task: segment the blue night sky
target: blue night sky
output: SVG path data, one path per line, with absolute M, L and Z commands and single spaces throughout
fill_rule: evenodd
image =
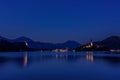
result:
M 45 42 L 63 42 L 69 40 L 74 40 L 78 41 L 82 43 L 89 41 L 91 38 L 95 40 L 101 40 L 107 37 L 112 35 L 116 35 L 120 36 L 120 1 L 118 0 L 82 0 L 33 0 L 0 0 L 0 35 L 9 38 L 16 38 L 22 36 L 26 36 L 32 38 L 33 40 Z

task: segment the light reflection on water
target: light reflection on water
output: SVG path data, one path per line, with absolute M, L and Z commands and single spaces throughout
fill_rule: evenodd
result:
M 94 63 L 94 60 L 104 60 L 104 62 L 119 63 L 120 63 L 120 54 L 103 53 L 99 52 L 101 53 L 90 52 L 74 53 L 54 53 L 44 52 L 46 53 L 42 52 L 43 53 L 39 52 L 41 53 L 37 52 L 31 52 L 27 53 L 29 52 L 25 52 L 21 53 L 23 52 L 19 52 L 17 53 L 1 53 L 0 56 L 0 64 L 10 62 L 16 63 L 22 66 L 21 63 L 22 63 L 24 67 L 27 67 L 27 65 L 32 63 L 34 62 L 41 61 L 56 60 L 54 61 L 59 60 L 63 60 L 67 62 L 73 61 L 76 62 L 77 60 L 86 61 L 86 62 L 89 61 L 89 63 Z
M 89 62 L 94 62 L 94 59 L 93 52 L 87 52 L 86 56 L 86 60 L 91 61 Z
M 44 52 L 18 52 L 14 53 L 0 53 L 0 80 L 41 80 L 39 79 L 46 80 L 67 80 L 65 79 L 74 80 L 81 80 L 79 79 L 86 80 L 97 80 L 95 79 L 99 80 L 103 79 L 108 80 L 120 80 L 119 73 L 120 75 L 120 54 L 116 54 L 107 52 L 84 52 L 72 53 L 74 52 L 62 53 Z M 27 76 L 32 76 L 30 77 Z M 97 71 L 97 75 L 96 73 Z M 99 77 L 100 76 L 102 77 Z M 108 76 L 110 77 L 107 77 Z
M 24 63 L 24 67 L 28 66 L 27 65 L 28 59 L 27 52 L 25 52 L 24 55 L 24 61 L 23 59 Z

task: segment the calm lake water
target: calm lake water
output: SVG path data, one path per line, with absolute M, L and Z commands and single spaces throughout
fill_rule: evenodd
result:
M 63 53 L 45 52 L 14 52 L 2 53 L 1 51 L 0 56 L 0 80 L 120 80 L 120 54 L 118 54 L 107 52 L 79 52 L 75 53 L 73 52 Z

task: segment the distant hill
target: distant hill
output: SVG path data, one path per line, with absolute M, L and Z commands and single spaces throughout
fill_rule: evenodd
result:
M 67 41 L 63 43 L 61 43 L 55 44 L 57 48 L 73 48 L 80 47 L 81 44 L 75 41 L 67 40 L 69 41 Z
M 75 41 L 72 41 L 70 40 L 63 43 L 55 43 L 57 44 L 52 43 L 42 42 L 37 42 L 29 38 L 23 36 L 15 39 L 8 39 L 1 36 L 0 39 L 0 41 L 3 40 L 13 43 L 18 43 L 26 41 L 29 45 L 30 48 L 37 49 L 56 49 L 60 48 L 58 49 L 69 48 L 76 48 L 81 46 L 81 44 Z
M 39 42 L 35 42 L 29 43 L 31 47 L 31 48 L 42 49 L 57 49 L 70 48 L 76 48 L 81 46 L 81 44 L 75 41 L 68 41 L 64 43 L 56 43 L 58 44 L 51 43 Z
M 30 42 L 35 42 L 31 39 L 23 36 L 18 38 L 17 38 L 12 41 L 15 42 L 25 42 L 23 41 Z
M 110 37 L 109 37 L 101 41 L 97 42 L 96 43 L 96 44 L 103 45 L 111 49 L 120 49 L 120 37 L 118 36 L 112 36 Z
M 9 41 L 10 40 L 4 37 L 0 36 L 0 40 L 5 40 Z

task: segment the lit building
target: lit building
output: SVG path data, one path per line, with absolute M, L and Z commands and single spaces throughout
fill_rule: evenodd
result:
M 94 46 L 92 40 L 90 40 L 92 41 L 83 47 L 84 48 L 92 48 Z

